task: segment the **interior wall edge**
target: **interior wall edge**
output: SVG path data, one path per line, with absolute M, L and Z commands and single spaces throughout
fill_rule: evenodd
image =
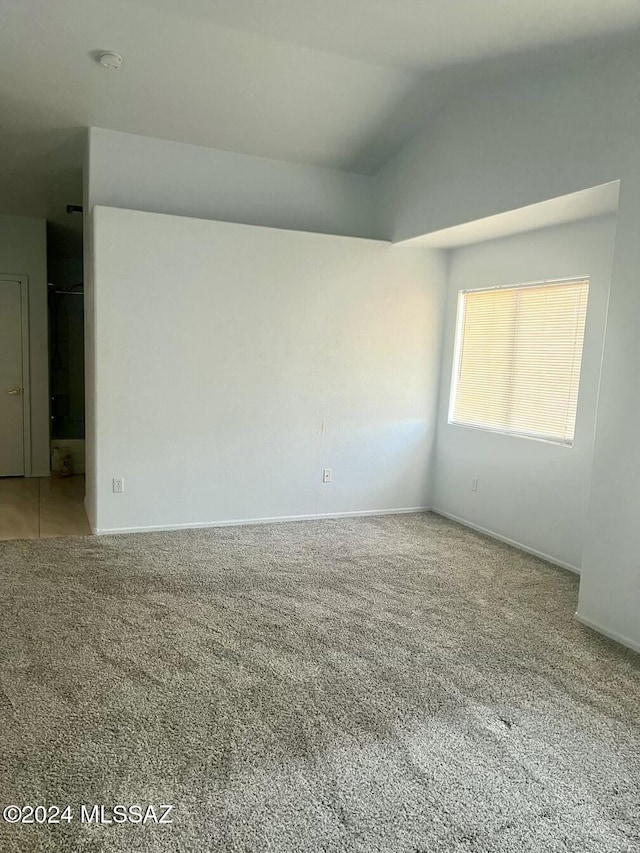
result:
M 598 622 L 587 617 L 582 614 L 578 610 L 574 615 L 575 619 L 586 627 L 636 652 L 640 652 L 640 644 L 623 635 L 604 627 Z
M 393 508 L 326 513 L 306 514 L 257 518 L 235 519 L 188 523 L 177 523 L 173 525 L 144 526 L 116 528 L 92 528 L 92 532 L 96 535 L 120 535 L 138 533 L 205 529 L 221 527 L 259 525 L 284 523 L 301 521 L 325 520 L 345 518 L 371 517 L 389 515 L 424 514 L 432 511 L 430 506 L 417 506 L 415 507 Z
M 168 210 L 156 210 L 149 208 L 96 202 L 91 205 L 89 213 L 90 217 L 102 210 L 107 210 L 127 213 L 137 213 L 172 219 L 189 220 L 199 222 L 234 226 L 248 229 L 263 229 L 269 231 L 283 232 L 293 235 L 299 234 L 310 235 L 329 240 L 339 240 L 353 242 L 361 242 L 367 244 L 380 244 L 398 251 L 411 251 L 426 254 L 436 255 L 440 254 L 445 255 L 451 250 L 438 247 L 407 245 L 396 243 L 386 237 L 344 233 L 340 231 L 315 230 L 308 228 L 296 228 L 289 226 L 265 223 L 255 223 L 248 221 L 239 221 L 234 219 L 184 213 L 174 213 Z
M 437 507 L 432 507 L 431 512 L 455 522 L 498 541 L 502 542 L 563 569 L 570 571 L 575 574 L 580 575 L 581 569 L 554 556 L 545 553 L 505 536 L 441 509 Z

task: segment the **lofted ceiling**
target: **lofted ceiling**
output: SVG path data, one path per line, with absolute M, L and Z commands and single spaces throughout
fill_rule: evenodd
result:
M 421 236 L 402 241 L 401 245 L 446 249 L 451 249 L 480 242 L 507 237 L 544 228 L 615 213 L 618 209 L 620 182 L 616 181 L 537 203 L 529 206 L 440 230 Z
M 175 11 L 201 21 L 246 31 L 366 62 L 417 71 L 468 62 L 553 44 L 565 44 L 582 38 L 616 32 L 638 24 L 640 17 L 637 0 L 527 0 L 345 0 L 178 0 L 133 0 L 139 5 L 155 10 Z
M 504 74 L 524 63 L 547 63 L 636 31 L 640 25 L 639 0 L 489 0 L 483 4 L 473 0 L 54 0 L 0 0 L 0 212 L 44 216 L 64 224 L 64 205 L 81 201 L 82 128 L 91 125 L 261 156 L 373 174 L 456 92 L 481 78 Z M 95 62 L 96 51 L 114 49 L 125 57 L 119 72 L 106 71 Z

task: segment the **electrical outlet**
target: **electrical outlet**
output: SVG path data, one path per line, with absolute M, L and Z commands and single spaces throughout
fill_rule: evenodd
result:
M 122 493 L 125 491 L 124 484 L 124 479 L 121 477 L 113 477 L 113 493 Z
M 478 478 L 473 478 L 472 481 L 471 485 L 471 489 L 474 493 L 478 491 Z
M 332 481 L 332 469 L 326 468 L 327 469 L 323 469 L 322 482 L 325 483 L 331 483 Z

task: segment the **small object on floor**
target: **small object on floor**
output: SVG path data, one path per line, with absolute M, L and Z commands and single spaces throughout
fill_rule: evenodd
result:
M 63 461 L 59 471 L 59 477 L 69 477 L 73 476 L 73 470 L 72 459 L 71 454 L 66 454 Z

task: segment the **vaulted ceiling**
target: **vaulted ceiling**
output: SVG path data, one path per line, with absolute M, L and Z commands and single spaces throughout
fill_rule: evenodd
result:
M 524 64 L 557 62 L 594 45 L 607 45 L 640 27 L 639 0 L 487 0 L 287 0 L 15 0 L 0 0 L 0 212 L 55 217 L 67 202 L 79 202 L 82 135 L 79 129 L 91 125 L 245 153 L 373 174 L 454 94 L 480 79 L 507 73 Z M 94 61 L 97 51 L 115 49 L 125 57 L 119 72 L 106 71 Z

